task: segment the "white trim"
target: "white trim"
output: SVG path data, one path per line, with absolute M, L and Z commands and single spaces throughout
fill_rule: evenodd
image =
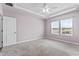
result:
M 3 47 L 4 47 L 16 44 L 16 41 L 15 43 L 4 45 L 3 43 Z
M 65 13 L 66 13 L 77 10 L 77 8 L 75 7 L 73 8 L 67 9 L 63 11 L 62 9 L 62 11 L 57 13 L 50 16 L 49 17 L 49 18 L 53 17 L 64 14 Z
M 49 18 L 53 17 L 66 13 L 76 10 L 77 10 L 77 6 L 73 6 L 60 11 L 55 14 L 48 16 L 43 15 L 41 14 L 28 9 L 26 9 L 16 5 L 15 3 L 14 6 L 14 7 L 20 9 L 34 14 L 40 16 L 44 18 Z
M 40 37 L 35 38 L 37 37 L 34 38 L 22 41 L 16 42 L 16 44 L 25 43 L 23 42 L 28 42 L 41 39 L 44 37 L 42 37 L 38 36 Z
M 78 45 L 79 45 L 79 43 L 75 42 L 72 42 L 64 40 L 53 38 L 46 38 L 49 39 L 59 41 L 71 44 Z
M 22 10 L 28 12 L 32 13 L 36 15 L 41 16 L 44 18 L 46 16 L 39 14 L 41 13 L 37 13 L 32 11 L 31 10 L 20 7 L 15 4 L 14 7 Z
M 41 39 L 43 38 L 41 37 L 37 38 L 35 38 L 22 41 L 18 41 L 18 42 L 8 45 L 4 46 L 3 44 L 3 47 L 9 46 L 17 44 L 22 44 L 20 43 L 28 42 Z
M 32 40 L 27 40 L 16 42 L 16 44 L 19 44 L 32 41 L 37 40 L 39 39 L 30 39 Z

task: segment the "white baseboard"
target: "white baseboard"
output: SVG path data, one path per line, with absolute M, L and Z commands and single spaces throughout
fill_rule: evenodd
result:
M 26 42 L 28 42 L 36 40 L 42 39 L 42 37 L 37 37 L 39 38 L 34 38 L 22 41 L 17 42 L 9 45 L 3 46 L 4 47 L 13 45 L 20 44 Z
M 31 40 L 27 40 L 16 42 L 16 44 L 25 43 L 23 42 L 28 42 L 36 40 L 40 40 L 38 39 L 29 39 Z M 40 39 L 41 39 L 41 38 L 40 37 Z
M 79 43 L 75 42 L 72 42 L 64 40 L 53 38 L 48 38 L 46 39 L 50 39 L 63 42 L 71 44 L 79 45 Z
M 16 41 L 15 43 L 9 44 L 4 45 L 4 43 L 3 43 L 3 47 L 4 47 L 16 44 Z

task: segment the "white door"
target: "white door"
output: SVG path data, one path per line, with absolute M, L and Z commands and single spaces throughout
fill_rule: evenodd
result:
M 6 46 L 11 45 L 16 43 L 16 18 L 8 17 L 3 17 L 3 46 Z

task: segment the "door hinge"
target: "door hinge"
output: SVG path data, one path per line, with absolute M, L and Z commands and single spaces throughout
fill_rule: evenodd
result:
M 3 43 L 3 41 L 0 42 Z
M 3 21 L 3 17 L 1 20 Z
M 0 31 L 3 32 L 3 30 Z

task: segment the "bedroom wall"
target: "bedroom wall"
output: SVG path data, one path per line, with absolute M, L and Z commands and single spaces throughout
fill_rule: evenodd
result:
M 76 11 L 72 12 L 61 15 L 54 17 L 51 18 L 46 20 L 45 23 L 45 38 L 47 38 L 53 40 L 63 41 L 66 42 L 79 43 L 79 11 Z M 50 22 L 54 20 L 60 19 L 69 18 L 69 17 L 73 18 L 73 36 L 72 37 L 70 36 L 60 36 L 52 34 L 51 36 L 50 31 Z
M 41 17 L 38 17 L 38 16 L 28 12 L 20 10 L 21 9 L 18 9 L 10 7 L 5 7 L 4 5 L 3 9 L 4 9 L 3 13 L 4 11 L 4 16 L 6 16 L 15 17 L 16 19 L 16 28 L 17 32 L 15 33 L 17 33 L 17 37 L 16 41 L 18 42 L 25 41 L 33 40 L 42 38 L 44 33 L 44 22 Z
M 27 15 L 23 16 L 19 15 L 17 18 L 17 41 L 29 40 L 36 39 L 41 39 L 39 38 L 43 37 L 44 25 L 44 23 L 42 19 L 38 18 L 35 16 L 31 15 Z

